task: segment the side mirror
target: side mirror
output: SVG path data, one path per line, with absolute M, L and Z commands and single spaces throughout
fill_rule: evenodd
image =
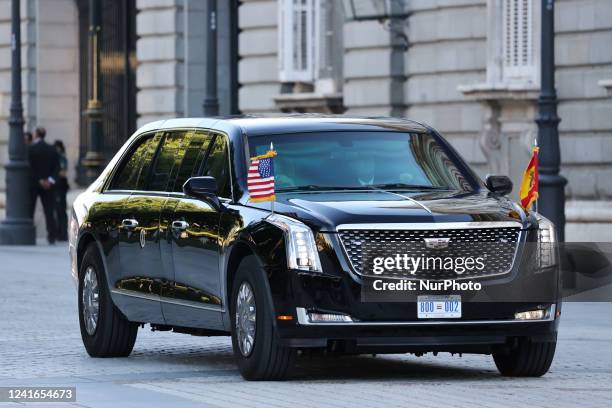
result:
M 513 184 L 509 177 L 502 175 L 487 175 L 485 184 L 488 189 L 493 193 L 500 195 L 509 195 L 513 188 Z
M 200 177 L 193 177 L 188 179 L 183 186 L 183 192 L 188 196 L 204 200 L 210 203 L 218 211 L 221 207 L 217 194 L 217 184 L 215 178 L 210 176 L 202 176 Z

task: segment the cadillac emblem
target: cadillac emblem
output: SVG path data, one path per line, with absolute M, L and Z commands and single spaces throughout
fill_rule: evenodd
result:
M 450 237 L 437 237 L 435 238 L 424 238 L 425 244 L 426 247 L 430 249 L 443 249 L 448 247 L 451 239 Z

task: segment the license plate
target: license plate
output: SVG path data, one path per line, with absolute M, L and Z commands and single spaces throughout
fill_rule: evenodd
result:
M 446 296 L 417 296 L 417 303 L 418 319 L 424 319 L 449 318 L 461 318 L 461 295 L 450 295 Z

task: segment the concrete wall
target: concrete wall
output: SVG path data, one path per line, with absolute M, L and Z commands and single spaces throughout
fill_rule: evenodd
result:
M 556 74 L 558 95 L 560 100 L 559 107 L 561 143 L 564 175 L 569 179 L 567 192 L 570 197 L 578 199 L 612 199 L 612 99 L 607 94 L 606 89 L 598 85 L 599 80 L 612 78 L 612 3 L 608 0 L 560 0 L 557 5 L 556 24 L 556 59 L 557 69 Z
M 612 241 L 612 144 L 612 99 L 604 87 L 598 85 L 600 81 L 612 78 L 612 2 L 605 0 L 558 0 L 556 18 L 556 75 L 558 95 L 560 100 L 559 106 L 562 161 L 562 172 L 568 179 L 567 193 L 570 199 L 566 209 L 568 221 L 566 236 L 586 241 L 591 240 Z
M 37 65 L 35 82 L 36 102 L 35 106 L 36 118 L 36 124 L 45 127 L 47 131 L 47 142 L 52 143 L 56 140 L 62 140 L 66 146 L 69 163 L 69 169 L 68 180 L 75 180 L 75 166 L 78 160 L 79 148 L 79 128 L 80 116 L 79 93 L 78 11 L 74 0 L 37 0 L 36 5 L 36 57 Z M 32 120 L 26 127 L 33 130 L 34 124 Z
M 138 10 L 136 26 L 138 39 L 136 56 L 138 61 L 136 79 L 138 91 L 137 98 L 138 126 L 156 120 L 164 118 L 184 116 L 185 108 L 184 75 L 184 63 L 185 59 L 184 34 L 185 21 L 183 15 L 185 3 L 181 0 L 138 0 L 136 6 Z
M 137 98 L 138 126 L 163 118 L 201 116 L 203 111 L 202 105 L 205 97 L 207 16 L 205 2 L 197 0 L 138 0 L 136 4 L 138 10 L 137 21 L 137 81 L 138 93 Z M 225 47 L 218 47 L 218 94 L 221 114 L 229 112 L 229 50 Z M 222 45 L 229 35 L 229 27 L 227 23 L 229 2 L 218 3 L 218 40 Z
M 347 109 L 347 114 L 393 116 L 402 116 L 405 108 L 405 97 L 402 88 L 406 78 L 406 72 L 404 64 L 403 40 L 381 26 L 378 22 L 347 22 L 344 26 L 344 82 L 343 89 L 344 103 Z
M 405 54 L 405 61 L 407 80 L 404 85 L 407 107 L 405 113 L 406 117 L 430 124 L 442 133 L 481 174 L 486 173 L 486 162 L 479 145 L 478 141 L 482 126 L 482 108 L 479 102 L 467 100 L 458 89 L 458 85 L 485 82 L 486 73 L 486 4 L 485 0 L 417 0 L 412 2 L 414 10 L 408 21 L 408 36 L 411 46 Z
M 239 109 L 244 112 L 254 113 L 277 111 L 273 98 L 280 93 L 280 85 L 278 81 L 278 64 L 277 56 L 278 40 L 277 36 L 278 14 L 276 0 L 244 0 L 239 8 L 239 26 L 242 31 L 239 37 L 239 52 L 240 56 L 238 78 L 241 85 L 239 92 Z

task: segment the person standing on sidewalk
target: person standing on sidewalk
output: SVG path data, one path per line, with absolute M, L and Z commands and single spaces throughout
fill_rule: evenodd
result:
M 33 218 L 34 216 L 37 198 L 40 197 L 44 212 L 47 231 L 47 237 L 49 244 L 54 244 L 57 236 L 57 229 L 54 210 L 55 202 L 54 188 L 56 184 L 59 171 L 59 156 L 55 148 L 49 144 L 45 142 L 46 130 L 39 126 L 35 131 L 35 137 L 31 145 L 28 146 L 28 150 L 31 176 L 31 213 Z
M 65 151 L 65 146 L 61 140 L 55 140 L 53 145 L 59 157 L 59 172 L 57 181 L 55 187 L 55 207 L 57 226 L 57 235 L 56 237 L 58 241 L 68 241 L 67 209 L 67 193 L 69 189 L 69 185 L 67 177 L 68 163 Z

